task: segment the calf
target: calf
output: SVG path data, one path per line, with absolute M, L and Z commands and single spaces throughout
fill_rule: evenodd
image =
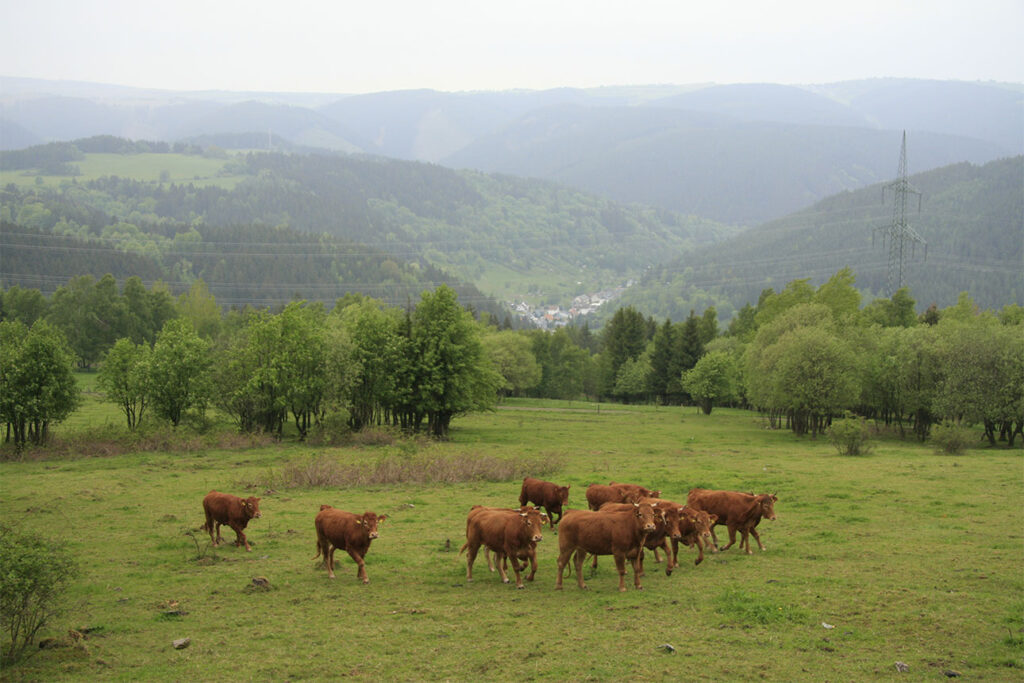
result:
M 365 584 L 369 583 L 364 558 L 369 549 L 371 542 L 378 537 L 378 523 L 388 518 L 386 514 L 378 516 L 373 512 L 367 511 L 360 515 L 340 510 L 328 505 L 321 505 L 320 510 L 315 519 L 315 526 L 317 537 L 317 553 L 313 560 L 323 556 L 326 562 L 329 578 L 334 579 L 334 551 L 339 548 L 346 551 L 358 565 L 357 576 Z
M 774 503 L 778 500 L 775 494 L 755 494 L 732 491 L 721 491 L 695 488 L 690 491 L 687 504 L 694 508 L 705 511 L 718 518 L 712 523 L 711 531 L 714 544 L 718 543 L 714 530 L 715 524 L 725 524 L 729 532 L 729 543 L 721 550 L 726 550 L 734 544 L 737 529 L 742 534 L 740 547 L 748 554 L 752 554 L 749 543 L 749 535 L 753 535 L 761 551 L 766 550 L 756 529 L 762 517 L 775 521 Z
M 472 509 L 467 517 L 466 542 L 459 552 L 467 551 L 467 581 L 472 581 L 472 567 L 481 544 L 495 553 L 497 567 L 503 583 L 510 582 L 505 570 L 507 558 L 511 558 L 516 578 L 516 587 L 520 589 L 524 588 L 518 560 L 524 555 L 528 557 L 531 553 L 530 544 L 534 545 L 542 540 L 542 527 L 547 518 L 538 510 L 531 507 L 525 507 L 519 510 L 496 509 L 477 506 Z M 535 557 L 535 547 L 532 551 Z
M 563 505 L 568 503 L 569 486 L 562 486 L 549 482 L 529 477 L 525 477 L 523 482 L 519 498 L 520 505 L 524 506 L 531 503 L 539 507 L 543 507 L 549 518 L 549 524 L 552 529 L 561 519 L 563 512 Z M 556 512 L 559 519 L 553 518 Z
M 560 526 L 557 589 L 562 589 L 563 572 L 572 554 L 579 587 L 586 588 L 582 574 L 582 567 L 586 554 L 601 555 L 613 555 L 619 576 L 619 591 L 625 591 L 625 559 L 631 558 L 634 572 L 634 584 L 637 589 L 642 589 L 639 571 L 639 560 L 646 536 L 656 530 L 655 509 L 649 504 L 634 504 L 632 509 L 621 511 L 607 511 L 573 510 L 568 513 Z
M 227 525 L 236 532 L 236 545 L 244 545 L 247 552 L 251 552 L 251 547 L 246 538 L 244 531 L 250 519 L 262 517 L 259 508 L 260 498 L 250 497 L 245 499 L 229 494 L 221 493 L 214 490 L 208 493 L 202 501 L 205 517 L 203 529 L 209 532 L 214 548 L 223 540 L 220 533 L 220 526 Z
M 687 546 L 696 546 L 698 550 L 698 556 L 694 564 L 698 565 L 704 560 L 704 548 L 710 545 L 713 551 L 717 552 L 717 548 L 713 541 L 712 529 L 718 516 L 686 506 L 681 512 L 680 519 L 680 538 L 672 541 L 674 560 L 678 567 L 678 546 L 680 541 Z
M 641 496 L 625 493 L 620 489 L 609 485 L 591 484 L 586 490 L 585 494 L 588 504 L 589 509 L 595 511 L 599 510 L 601 506 L 607 503 L 635 503 L 639 502 Z

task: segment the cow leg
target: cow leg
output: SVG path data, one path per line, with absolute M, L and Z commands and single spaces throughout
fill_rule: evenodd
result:
M 730 525 L 729 527 L 728 525 L 729 543 L 724 547 L 720 549 L 723 551 L 727 550 L 734 545 L 735 541 L 736 533 L 736 527 Z M 717 544 L 717 540 L 715 540 L 716 546 Z M 713 535 L 713 541 L 714 539 L 714 533 Z
M 347 549 L 347 551 L 350 556 L 358 565 L 357 578 L 361 579 L 364 584 L 368 584 L 369 582 L 365 567 L 365 562 L 362 555 L 360 555 L 355 549 Z
M 715 548 L 718 548 L 719 544 L 715 530 L 715 524 L 712 524 L 710 530 L 712 536 L 712 540 Z
M 496 567 L 489 549 L 485 548 L 485 557 L 487 561 L 489 572 L 496 572 Z
M 574 564 L 579 588 L 585 589 L 586 587 L 582 574 L 582 569 L 585 559 L 586 553 L 581 550 L 577 550 L 574 559 Z M 595 562 L 596 560 L 596 554 L 595 556 Z
M 326 556 L 327 565 L 328 573 L 330 579 L 335 579 L 336 577 L 334 571 L 334 555 L 336 548 L 332 545 L 329 552 Z
M 669 538 L 665 537 L 660 548 L 663 549 L 666 557 L 666 575 L 670 576 L 675 566 L 674 560 L 671 551 Z M 657 557 L 658 548 L 655 548 L 655 557 Z
M 626 558 L 624 554 L 614 554 L 613 557 L 619 577 L 619 592 L 626 592 L 624 575 L 625 577 L 625 562 Z M 637 561 L 635 558 L 632 563 L 634 571 L 634 580 L 636 584 L 639 580 L 637 573 Z
M 521 574 L 518 558 L 518 554 L 514 551 L 510 552 L 510 548 L 506 548 L 504 551 L 504 557 L 510 558 L 513 570 L 515 574 L 516 582 L 516 588 L 521 590 L 525 588 Z M 507 576 L 505 578 L 505 582 L 508 583 Z M 525 570 L 525 562 L 523 567 Z
M 766 551 L 766 547 L 762 543 L 759 535 L 755 527 L 751 527 L 750 532 L 753 536 L 757 543 L 761 551 Z M 748 553 L 749 551 L 749 541 L 748 543 Z
M 251 548 L 248 542 L 245 534 L 242 528 L 233 524 L 232 523 L 231 528 L 236 532 L 236 546 L 244 546 L 247 552 L 251 552 Z
M 567 564 L 572 551 L 563 551 L 561 549 L 557 561 L 557 565 L 556 590 L 561 590 L 563 586 L 563 576 L 564 570 Z
M 537 563 L 536 552 L 534 548 L 529 554 L 529 559 L 531 568 L 531 572 L 527 578 L 528 581 L 533 581 L 537 570 Z M 524 571 L 525 569 L 525 563 L 524 561 Z
M 221 525 L 220 521 L 215 523 L 216 531 L 216 538 L 213 544 L 216 546 L 223 542 L 221 535 Z M 211 530 L 211 538 L 213 538 L 213 533 Z
M 506 584 L 510 582 L 506 572 L 506 567 L 507 563 L 506 558 L 509 555 L 504 551 L 495 551 L 495 562 L 502 582 Z M 515 567 L 515 562 L 513 559 L 513 567 Z M 518 578 L 518 571 L 516 571 L 517 576 Z
M 703 548 L 704 550 L 704 545 L 703 541 L 699 535 L 696 538 L 695 544 L 698 550 L 698 556 L 694 564 L 699 565 L 703 561 L 704 557 Z

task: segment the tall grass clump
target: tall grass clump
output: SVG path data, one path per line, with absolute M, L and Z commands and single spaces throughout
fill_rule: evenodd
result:
M 22 659 L 40 631 L 63 611 L 62 599 L 68 584 L 75 574 L 75 564 L 63 546 L 28 533 L 23 533 L 5 524 L 0 524 L 0 662 L 6 667 Z
M 866 455 L 871 452 L 873 446 L 870 442 L 870 430 L 864 418 L 847 417 L 849 418 L 834 421 L 828 430 L 828 436 L 832 444 L 840 454 L 849 456 Z
M 936 425 L 932 428 L 930 440 L 934 450 L 937 454 L 960 455 L 968 448 L 971 442 L 971 431 L 961 426 L 948 422 L 940 425 Z

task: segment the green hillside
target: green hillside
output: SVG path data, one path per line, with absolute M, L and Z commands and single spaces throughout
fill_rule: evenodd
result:
M 622 304 L 633 304 L 646 313 L 681 320 L 693 309 L 701 310 L 712 304 L 724 316 L 748 303 L 756 303 L 763 288 L 781 290 L 792 279 L 809 278 L 818 285 L 841 268 L 850 266 L 857 276 L 857 285 L 868 298 L 885 294 L 889 251 L 876 228 L 887 226 L 893 221 L 893 196 L 888 193 L 884 204 L 882 184 L 856 191 L 841 193 L 785 218 L 751 229 L 720 243 L 699 248 L 650 271 L 640 284 L 624 293 Z M 1024 299 L 1024 157 L 1018 156 L 978 166 L 962 163 L 911 176 L 910 182 L 922 192 L 921 211 L 914 200 L 908 207 L 907 222 L 927 241 L 927 247 L 916 246 L 908 255 L 904 280 L 920 309 L 934 302 L 941 308 L 955 303 L 960 292 L 967 291 L 982 308 L 995 308 Z
M 167 268 L 186 261 L 176 272 L 218 282 L 230 266 L 213 267 L 212 252 L 228 264 L 245 257 L 243 246 L 252 240 L 263 244 L 296 241 L 295 234 L 317 235 L 346 246 L 333 249 L 334 258 L 358 263 L 369 254 L 397 263 L 444 270 L 456 279 L 479 284 L 484 293 L 504 299 L 527 298 L 534 302 L 565 302 L 577 294 L 618 285 L 641 274 L 650 263 L 726 236 L 727 230 L 712 222 L 653 209 L 624 205 L 546 182 L 455 171 L 430 164 L 348 156 L 249 153 L 213 159 L 208 151 L 200 155 L 148 149 L 111 152 L 112 139 L 105 139 L 100 152 L 82 152 L 79 147 L 97 149 L 95 141 L 49 145 L 26 151 L 3 153 L 0 184 L 7 189 L 1 218 L 16 226 L 74 237 L 87 242 L 103 239 L 104 248 L 143 254 L 160 254 Z M 311 280 L 288 277 L 280 285 L 305 298 L 319 298 Z M 4 260 L 5 282 L 14 282 L 12 265 Z M 335 275 L 322 284 L 336 286 L 347 281 Z M 372 285 L 379 281 L 370 273 L 357 283 Z M 49 274 L 42 257 L 37 275 Z M 233 237 L 225 239 L 215 231 L 229 229 Z M 194 228 L 200 236 L 187 237 Z

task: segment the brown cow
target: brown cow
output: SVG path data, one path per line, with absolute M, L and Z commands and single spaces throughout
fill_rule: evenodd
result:
M 481 544 L 495 553 L 497 567 L 503 583 L 510 583 L 505 570 L 505 558 L 512 558 L 512 564 L 516 579 L 516 587 L 520 589 L 524 588 L 518 559 L 524 555 L 529 555 L 529 545 L 542 541 L 542 526 L 547 520 L 545 515 L 535 508 L 527 507 L 518 510 L 496 509 L 477 506 L 472 509 L 467 517 L 466 542 L 460 550 L 460 554 L 468 549 L 467 558 L 467 581 L 472 581 L 472 567 Z
M 586 588 L 582 574 L 582 568 L 586 554 L 601 555 L 613 555 L 619 575 L 619 591 L 625 591 L 625 562 L 628 557 L 632 560 L 635 588 L 641 589 L 639 562 L 645 536 L 656 530 L 655 509 L 649 504 L 635 504 L 632 510 L 603 512 L 587 510 L 573 510 L 567 513 L 560 527 L 559 542 L 558 572 L 556 589 L 562 589 L 563 572 L 572 554 L 579 587 Z
M 513 559 L 520 571 L 524 571 L 528 565 L 531 567 L 531 573 L 526 578 L 527 581 L 533 581 L 536 573 L 537 567 L 536 542 L 531 541 L 526 547 L 521 549 L 518 557 Z M 531 506 L 522 506 L 518 509 L 507 508 L 489 507 L 478 505 L 473 505 L 470 514 L 477 510 L 503 510 L 509 512 L 520 512 L 535 509 Z M 491 554 L 490 549 L 485 546 L 484 549 L 489 571 L 493 572 L 496 571 L 496 566 Z M 508 558 L 502 558 L 503 565 L 507 570 L 507 562 Z M 542 514 L 542 520 L 546 516 Z M 467 518 L 467 526 L 469 521 Z
M 323 556 L 326 562 L 329 578 L 334 579 L 334 551 L 339 548 L 346 551 L 358 565 L 357 576 L 365 584 L 369 583 L 364 558 L 369 549 L 371 542 L 378 537 L 378 523 L 386 519 L 387 515 L 377 515 L 373 512 L 367 511 L 360 515 L 334 508 L 329 505 L 321 505 L 320 510 L 315 519 L 315 525 L 317 537 L 317 554 L 313 559 Z
M 659 549 L 664 549 L 666 556 L 666 575 L 670 575 L 675 566 L 669 544 L 670 538 L 674 541 L 679 538 L 679 510 L 683 507 L 658 499 L 645 499 L 640 502 L 650 503 L 655 510 L 655 530 L 645 536 L 644 547 L 655 551 L 655 561 L 660 562 L 657 553 Z M 628 511 L 636 506 L 632 503 L 606 503 L 601 507 L 600 512 Z M 645 577 L 644 564 L 644 554 L 640 553 L 639 562 L 640 575 Z M 597 569 L 597 555 L 593 555 L 592 568 Z
M 641 496 L 625 493 L 621 489 L 607 485 L 596 484 L 592 484 L 587 487 L 585 495 L 588 502 L 589 509 L 595 511 L 599 510 L 601 506 L 607 503 L 638 503 Z
M 549 524 L 552 530 L 561 518 L 563 513 L 563 505 L 568 503 L 569 486 L 562 486 L 549 482 L 526 476 L 523 481 L 519 500 L 521 507 L 531 503 L 539 507 L 543 507 L 549 518 Z M 556 512 L 558 516 L 558 521 L 553 517 Z
M 755 494 L 732 491 L 721 491 L 695 488 L 689 492 L 688 505 L 718 516 L 711 529 L 714 544 L 718 544 L 714 529 L 714 524 L 724 524 L 728 527 L 730 542 L 720 550 L 726 550 L 734 544 L 737 529 L 742 533 L 740 548 L 745 548 L 747 554 L 752 554 L 749 543 L 749 535 L 753 535 L 762 551 L 766 550 L 756 529 L 762 517 L 775 521 L 774 504 L 778 497 L 774 494 Z
M 713 527 L 717 519 L 716 515 L 710 514 L 705 511 L 686 506 L 681 513 L 680 522 L 680 530 L 681 534 L 679 540 L 673 539 L 672 546 L 675 562 L 678 567 L 678 548 L 680 540 L 685 546 L 696 546 L 698 550 L 698 557 L 693 564 L 698 565 L 704 560 L 704 548 L 710 546 L 715 553 L 717 548 L 713 540 Z
M 227 525 L 236 532 L 236 546 L 244 545 L 247 552 L 251 552 L 251 547 L 246 538 L 244 531 L 250 519 L 262 517 L 259 508 L 260 498 L 250 497 L 245 499 L 229 494 L 222 493 L 212 490 L 203 499 L 203 507 L 205 515 L 205 522 L 202 528 L 209 532 L 213 546 L 217 546 L 223 540 L 220 533 L 221 525 Z
M 640 485 L 626 483 L 610 482 L 609 486 L 618 489 L 628 495 L 637 499 L 646 498 L 660 498 L 662 492 L 658 490 L 653 491 Z M 623 502 L 631 502 L 625 500 L 625 494 Z

